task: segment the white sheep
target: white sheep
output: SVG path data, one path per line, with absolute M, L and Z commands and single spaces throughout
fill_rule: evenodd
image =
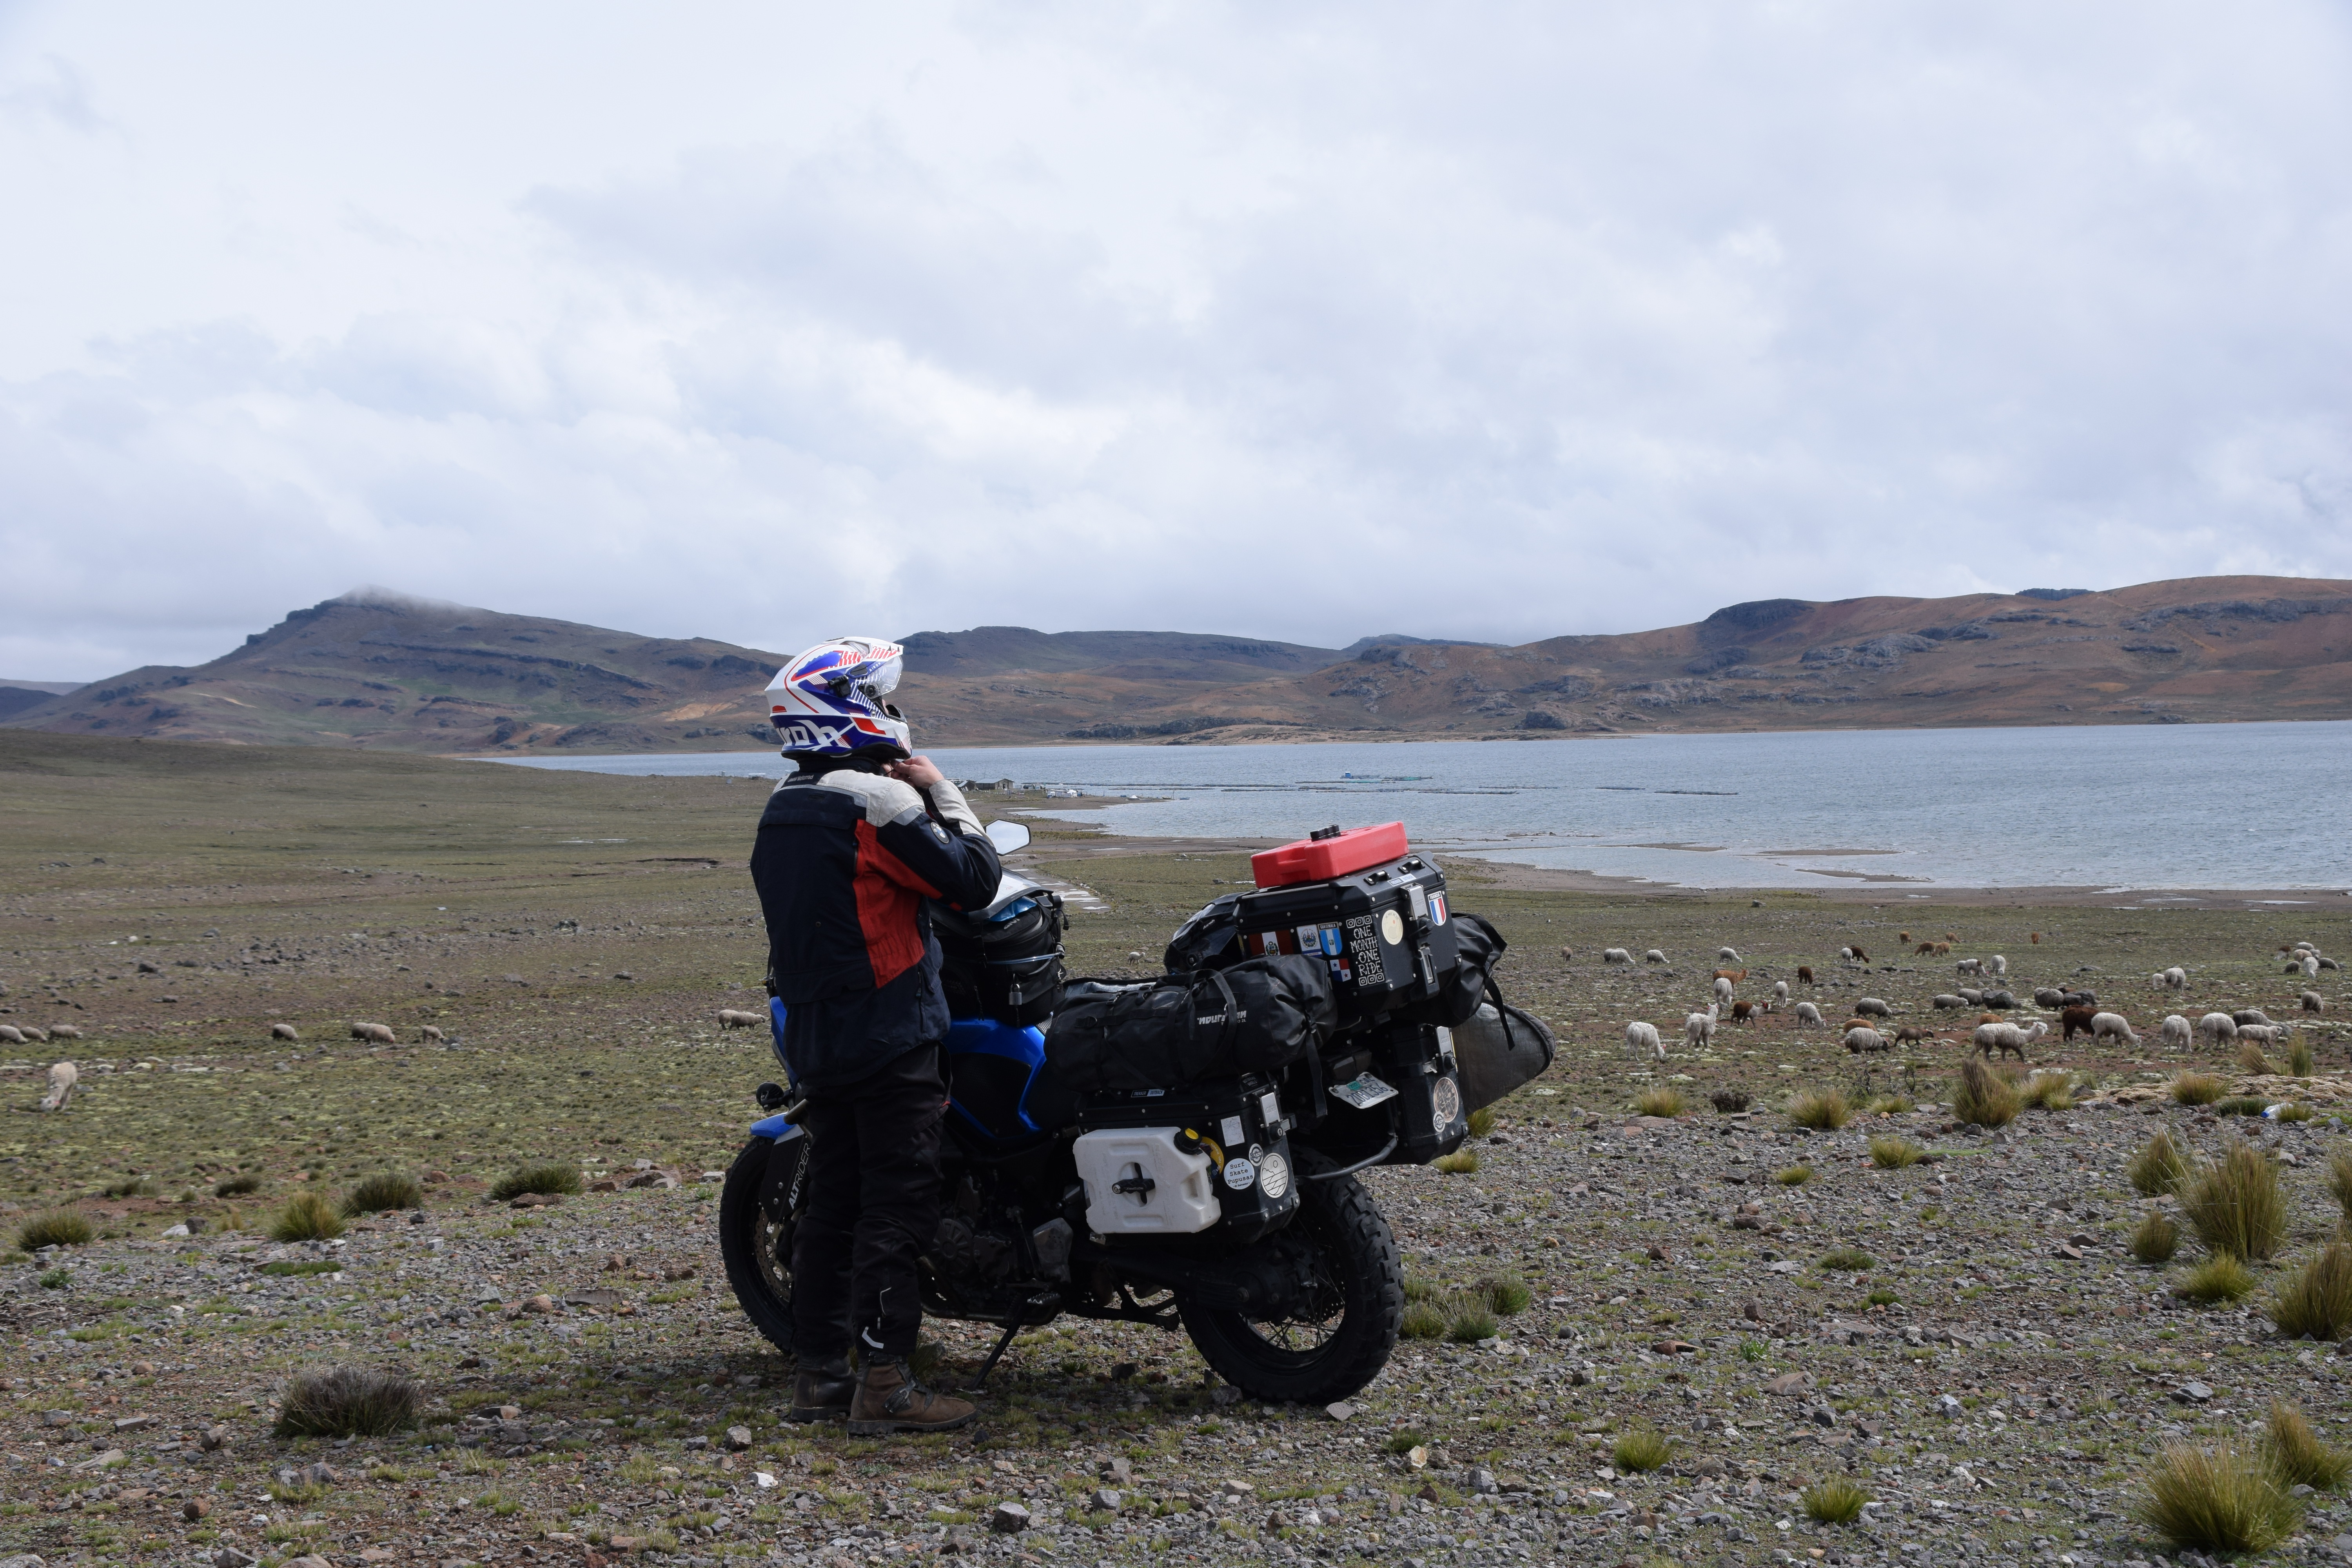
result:
M 25 1035 L 16 1026 L 9 1025 L 0 1025 L 0 1041 L 19 1045 L 27 1043 Z
M 1736 950 L 1728 946 L 1723 946 L 1718 949 L 1717 956 L 1719 962 L 1735 963 L 1739 962 L 1739 955 Z
M 1667 958 L 1663 950 L 1654 949 L 1645 951 L 1644 962 L 1648 963 L 1662 964 L 1667 963 Z
M 60 1061 L 48 1067 L 47 1092 L 39 1103 L 39 1110 L 45 1112 L 61 1110 L 69 1100 L 78 1083 L 79 1073 L 77 1065 L 70 1061 Z
M 1876 1029 L 1858 1026 L 1846 1030 L 1843 1038 L 1844 1047 L 1850 1053 L 1880 1052 L 1891 1049 L 1889 1042 Z
M 2231 1016 L 2234 1021 L 2242 1027 L 2249 1025 L 2269 1026 L 2274 1023 L 2262 1008 L 2254 1007 L 2234 1011 Z
M 1936 994 L 1931 1000 L 1931 1006 L 1936 1009 L 1955 1009 L 1963 1007 L 1970 1005 L 1964 996 L 1954 994 Z
M 2168 968 L 2162 972 L 2161 979 L 2166 988 L 2174 991 L 2185 990 L 2188 978 L 2185 968 L 2176 965 Z
M 1988 962 L 1990 972 L 1995 977 L 2006 977 L 2008 963 L 2004 955 L 1995 954 Z
M 1604 964 L 1630 963 L 1633 961 L 1629 951 L 1622 948 L 1610 948 L 1605 950 L 1602 955 Z
M 2303 1011 L 2316 1015 L 2325 1011 L 2325 1000 L 2319 993 L 2310 990 L 2305 990 L 2300 994 L 2300 1005 Z
M 1955 964 L 1957 973 L 1966 975 L 1981 974 L 1983 966 L 1980 960 L 1973 958 L 1958 960 Z
M 56 1025 L 49 1027 L 48 1033 L 54 1038 L 78 1041 L 83 1037 L 83 1032 L 79 1027 L 69 1025 Z
M 445 1043 L 445 1037 L 443 1031 L 436 1026 L 430 1025 L 420 1026 L 419 1034 L 420 1043 Z
M 1892 1009 L 1889 1004 L 1879 998 L 1866 996 L 1857 1000 L 1853 1005 L 1852 1012 L 1857 1016 L 1885 1018 L 1892 1018 Z
M 1789 983 L 1785 981 L 1776 981 L 1772 989 L 1772 999 L 1776 1004 L 1786 1003 L 1789 999 L 1790 993 Z
M 297 1028 L 292 1025 L 281 1022 L 271 1025 L 270 1035 L 273 1039 L 298 1042 L 301 1037 Z
M 1853 962 L 1854 958 L 1853 950 L 1849 946 L 1841 948 L 1840 956 L 1842 961 L 1849 963 Z
M 722 1029 L 745 1028 L 757 1027 L 768 1021 L 759 1013 L 734 1009 L 721 1009 L 718 1015 Z
M 1629 1053 L 1638 1059 L 1664 1059 L 1667 1054 L 1654 1025 L 1638 1020 L 1628 1023 L 1625 1031 L 1625 1041 Z
M 1973 1033 L 1973 1043 L 1981 1053 L 1988 1057 L 1998 1051 L 2005 1055 L 2013 1050 L 2021 1059 L 2026 1057 L 2027 1047 L 2047 1033 L 2047 1024 L 2037 1021 L 2027 1030 L 2009 1023 L 1990 1023 L 1979 1025 Z
M 2282 1044 L 2290 1032 L 2286 1026 L 2273 1024 L 2249 1024 L 2238 1026 L 2238 1037 L 2242 1040 L 2254 1040 L 2267 1045 L 2275 1046 Z
M 1717 1005 L 1727 1005 L 1732 1001 L 1735 988 L 1732 981 L 1726 977 L 1717 976 L 1713 983 L 1713 994 Z
M 2206 1014 L 2197 1023 L 2198 1033 L 2204 1035 L 2213 1043 L 2236 1040 L 2239 1028 L 2234 1019 L 2228 1014 L 2216 1011 Z
M 2192 1026 L 2185 1016 L 2175 1014 L 2167 1016 L 2162 1022 L 2159 1031 L 2160 1040 L 2168 1047 L 2185 1048 L 2191 1043 Z
M 2304 975 L 2307 978 L 2315 978 L 2323 965 L 2328 963 L 2315 955 L 2305 957 L 2301 966 Z
M 1820 1026 L 1825 1024 L 1823 1016 L 1817 1005 L 1810 1001 L 1801 1001 L 1795 1006 L 1795 1016 L 1800 1026 Z
M 26 1024 L 19 1026 L 26 1040 L 35 1043 L 46 1043 L 49 1037 L 48 1031 L 37 1026 Z
M 387 1026 L 373 1023 L 356 1022 L 350 1026 L 350 1038 L 378 1044 L 390 1045 L 397 1043 L 395 1033 Z
M 2126 1018 L 2119 1014 L 2103 1011 L 2095 1014 L 2092 1022 L 2092 1032 L 2095 1042 L 2100 1038 L 2112 1037 L 2121 1038 L 2126 1044 L 2137 1045 L 2138 1037 L 2132 1030 Z
M 1712 1004 L 1705 1013 L 1692 1013 L 1686 1016 L 1685 1028 L 1685 1044 L 1694 1048 L 1704 1048 L 1711 1045 L 1713 1035 L 1719 1018 L 1719 1007 Z

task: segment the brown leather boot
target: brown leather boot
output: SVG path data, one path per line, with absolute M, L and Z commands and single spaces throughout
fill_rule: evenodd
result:
M 786 1421 L 800 1423 L 841 1421 L 847 1418 L 857 1384 L 844 1356 L 838 1355 L 820 1361 L 803 1361 L 799 1365 L 794 1381 L 793 1403 L 785 1416 Z
M 974 1421 L 979 1412 L 971 1403 L 928 1390 L 916 1382 L 908 1363 L 898 1359 L 873 1357 L 866 1360 L 848 1416 L 848 1432 L 854 1436 L 881 1436 L 899 1432 L 949 1431 L 960 1428 Z

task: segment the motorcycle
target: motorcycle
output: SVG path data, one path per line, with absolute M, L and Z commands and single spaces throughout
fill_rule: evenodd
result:
M 1140 984 L 1063 978 L 1060 900 L 1038 882 L 1009 871 L 984 910 L 934 910 L 953 1021 L 944 1043 L 943 1220 L 918 1266 L 925 1313 L 1002 1328 L 974 1383 L 983 1383 L 1017 1333 L 1065 1314 L 1185 1331 L 1215 1373 L 1253 1398 L 1318 1405 L 1347 1398 L 1377 1375 L 1395 1346 L 1404 1305 L 1396 1239 L 1359 1173 L 1384 1164 L 1425 1163 L 1459 1147 L 1472 1111 L 1549 1068 L 1556 1047 L 1544 1025 L 1502 1001 L 1489 973 L 1504 942 L 1478 917 L 1449 912 L 1443 873 L 1392 824 L 1345 833 L 1335 827 L 1259 857 L 1258 888 L 1216 900 L 1185 922 L 1169 944 L 1166 978 Z M 793 1352 L 791 1257 L 810 1143 L 793 1094 L 771 1082 L 757 1090 L 763 1112 L 726 1177 L 719 1209 L 721 1251 L 731 1289 L 752 1324 L 783 1352 Z M 1002 821 L 987 830 L 1003 854 L 1027 845 L 1027 828 Z M 779 1060 L 783 1010 L 771 998 Z

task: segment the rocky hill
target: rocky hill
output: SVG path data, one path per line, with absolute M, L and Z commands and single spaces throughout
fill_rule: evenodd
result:
M 1941 599 L 1766 600 L 1729 606 L 1693 625 L 1626 635 L 1559 637 L 1518 647 L 1374 637 L 1341 650 L 1212 635 L 984 628 L 911 634 L 902 702 L 930 745 L 982 745 L 1085 741 L 1190 742 L 1328 739 L 1514 738 L 1680 731 L 2352 719 L 2352 582 L 2237 577 L 2189 579 L 2102 592 L 2049 590 Z M 0 721 L 56 731 L 285 744 L 331 744 L 458 753 L 760 749 L 769 744 L 761 690 L 783 655 L 707 639 L 665 639 L 364 591 L 299 611 L 208 665 L 139 668 L 39 702 Z

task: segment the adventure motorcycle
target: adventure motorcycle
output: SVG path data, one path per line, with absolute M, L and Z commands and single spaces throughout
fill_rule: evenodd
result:
M 925 1312 L 1003 1329 L 978 1377 L 983 1381 L 1016 1334 L 1061 1314 L 1183 1328 L 1215 1372 L 1254 1398 L 1319 1405 L 1348 1397 L 1375 1377 L 1395 1345 L 1403 1308 L 1402 1267 L 1392 1232 L 1355 1173 L 1379 1164 L 1425 1163 L 1458 1147 L 1470 1113 L 1547 1068 L 1556 1049 L 1545 1026 L 1502 1002 L 1489 973 L 1505 943 L 1481 918 L 1449 912 L 1443 874 L 1391 824 L 1343 833 L 1336 827 L 1253 858 L 1257 888 L 1215 900 L 1176 931 L 1160 981 L 1132 984 L 1064 979 L 1059 897 L 1012 872 L 985 910 L 931 910 L 954 1023 L 945 1040 L 944 1218 L 920 1265 Z M 782 1351 L 793 1351 L 791 1256 L 808 1144 L 794 1095 L 763 1083 L 761 1119 L 727 1176 L 720 1205 L 721 1248 L 731 1288 L 753 1324 Z M 1026 845 L 1027 828 L 1000 822 L 988 830 L 1003 851 Z M 780 1060 L 782 1008 L 771 999 Z

